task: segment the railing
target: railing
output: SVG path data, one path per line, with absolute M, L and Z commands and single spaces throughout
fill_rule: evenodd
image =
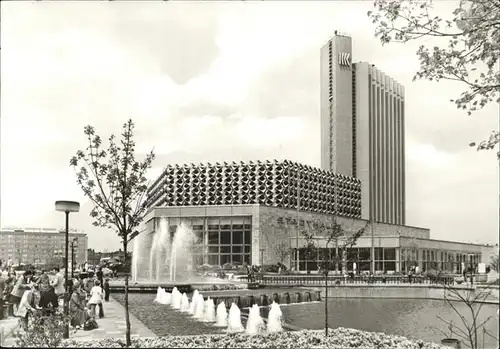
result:
M 359 275 L 352 276 L 328 275 L 328 283 L 332 285 L 337 284 L 424 284 L 444 284 L 449 285 L 454 283 L 454 278 L 449 276 L 435 277 L 413 276 L 412 277 L 401 275 L 394 276 L 390 275 L 363 276 Z M 250 283 L 257 283 L 263 285 L 288 285 L 292 286 L 309 285 L 324 285 L 325 281 L 325 276 L 321 275 L 264 275 L 257 274 L 250 276 L 240 276 L 239 279 Z

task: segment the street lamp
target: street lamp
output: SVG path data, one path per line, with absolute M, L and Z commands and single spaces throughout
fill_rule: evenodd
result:
M 72 257 L 71 264 L 71 279 L 75 278 L 74 277 L 74 273 L 75 257 L 74 248 L 75 250 L 75 244 L 78 243 L 78 238 L 74 238 L 71 243 L 71 259 Z
M 63 338 L 69 338 L 69 323 L 67 322 L 68 314 L 68 255 L 69 233 L 69 212 L 79 212 L 80 206 L 79 202 L 69 201 L 55 201 L 55 210 L 61 212 L 65 212 L 65 259 L 66 263 L 65 270 L 65 289 L 64 306 L 65 326 L 64 331 Z

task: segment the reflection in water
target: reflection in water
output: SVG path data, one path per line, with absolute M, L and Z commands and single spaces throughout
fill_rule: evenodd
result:
M 448 333 L 448 326 L 437 318 L 437 314 L 445 320 L 453 320 L 454 325 L 463 326 L 459 316 L 444 301 L 432 300 L 376 299 L 331 299 L 329 303 L 329 323 L 331 328 L 346 327 L 375 332 L 381 332 L 400 335 L 432 342 L 439 343 L 444 336 L 439 330 Z M 324 303 L 299 304 L 288 307 L 282 307 L 284 322 L 306 329 L 319 329 L 324 328 Z M 479 323 L 485 320 L 490 316 L 492 317 L 486 325 L 486 330 L 493 335 L 498 336 L 499 327 L 496 315 L 499 306 L 484 304 L 479 312 Z M 470 313 L 464 304 L 455 303 L 457 309 L 464 315 L 470 318 Z M 485 335 L 485 348 L 498 347 L 494 339 Z M 482 344 L 483 337 L 482 330 L 478 340 Z M 263 315 L 267 316 L 267 311 Z

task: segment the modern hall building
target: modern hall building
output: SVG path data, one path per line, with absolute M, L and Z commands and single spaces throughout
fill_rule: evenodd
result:
M 352 40 L 350 36 L 337 34 L 321 48 L 321 71 L 321 168 L 357 178 L 361 181 L 363 206 L 361 218 L 386 223 L 405 225 L 405 190 L 404 87 L 369 63 L 364 62 L 352 63 Z
M 318 262 L 326 254 L 338 254 L 337 243 L 363 228 L 364 233 L 353 248 L 348 249 L 346 259 L 348 269 L 352 270 L 355 262 L 357 270 L 380 272 L 405 272 L 417 264 L 422 269 L 438 268 L 450 272 L 460 273 L 465 266 L 476 265 L 481 259 L 482 245 L 431 239 L 429 229 L 405 226 L 404 87 L 368 63 L 352 63 L 352 41 L 350 37 L 336 34 L 321 50 L 321 169 L 286 161 L 276 161 L 178 165 L 169 165 L 148 190 L 148 210 L 140 236 L 145 246 L 153 246 L 154 236 L 162 230 L 166 219 L 170 240 L 180 223 L 185 223 L 191 227 L 197 239 L 197 248 L 193 250 L 193 266 L 202 264 L 221 265 L 228 263 L 274 264 L 280 261 L 301 272 L 317 270 Z M 344 234 L 334 246 L 326 245 L 325 233 L 334 220 L 342 226 Z M 306 256 L 306 242 L 302 232 L 310 232 L 317 240 L 318 249 L 316 256 Z M 139 270 L 152 269 L 152 262 L 144 255 Z M 150 276 L 158 271 L 150 270 Z
M 355 260 L 358 270 L 370 270 L 371 264 L 376 272 L 394 272 L 407 271 L 411 265 L 419 265 L 423 268 L 439 267 L 445 270 L 461 272 L 462 262 L 477 263 L 481 255 L 481 246 L 432 240 L 428 229 L 361 220 L 361 187 L 358 179 L 284 160 L 276 161 L 168 166 L 148 190 L 148 210 L 140 237 L 142 246 L 153 246 L 154 235 L 160 232 L 162 219 L 166 219 L 170 240 L 181 222 L 190 226 L 197 240 L 192 265 L 222 265 L 226 263 L 274 264 L 279 261 L 294 268 L 298 265 L 298 271 L 315 271 L 322 253 L 339 253 L 334 244 L 327 246 L 325 239 L 321 239 L 323 232 L 331 225 L 334 218 L 343 228 L 345 235 L 339 239 L 338 243 L 354 232 L 365 228 L 364 233 L 355 246 L 347 251 L 347 267 L 352 269 Z M 319 248 L 316 258 L 306 260 L 304 231 L 317 235 Z M 137 269 L 147 274 L 152 265 L 148 255 L 144 255 Z M 290 256 L 282 253 L 286 250 L 291 250 Z M 334 215 L 336 207 L 338 214 Z

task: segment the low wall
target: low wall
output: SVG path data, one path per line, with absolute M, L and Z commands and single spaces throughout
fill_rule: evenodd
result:
M 443 300 L 446 293 L 451 291 L 441 287 L 425 285 L 405 286 L 398 285 L 396 286 L 378 286 L 374 285 L 370 286 L 352 285 L 340 285 L 342 286 L 330 287 L 328 289 L 328 294 L 327 298 L 368 298 L 391 299 L 426 299 Z M 468 292 L 476 292 L 471 288 L 462 287 L 452 289 L 457 291 L 465 298 Z M 325 289 L 320 287 L 307 287 L 310 289 L 321 292 L 321 298 L 325 299 Z M 479 303 L 494 304 L 498 304 L 498 300 L 491 298 Z

